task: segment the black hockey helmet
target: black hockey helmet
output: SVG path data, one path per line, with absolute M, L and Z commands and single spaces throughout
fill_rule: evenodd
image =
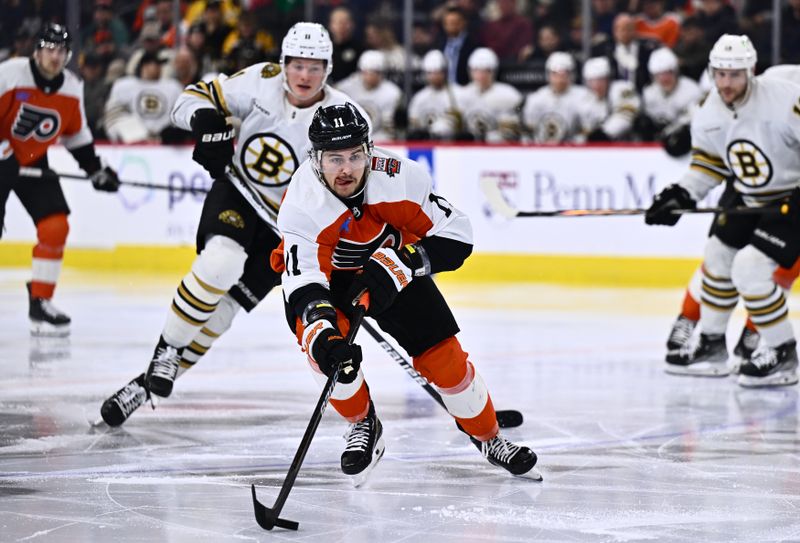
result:
M 317 108 L 309 128 L 308 134 L 314 151 L 337 150 L 363 145 L 370 147 L 369 123 L 352 103 L 348 103 Z
M 40 31 L 36 40 L 36 48 L 39 49 L 43 48 L 49 45 L 51 46 L 62 47 L 71 52 L 71 37 L 69 32 L 64 25 L 53 23 L 47 23 Z

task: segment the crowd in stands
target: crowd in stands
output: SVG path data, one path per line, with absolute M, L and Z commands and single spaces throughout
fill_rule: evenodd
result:
M 372 116 L 377 140 L 426 139 L 529 142 L 646 141 L 675 137 L 677 124 L 683 126 L 704 89 L 702 80 L 711 46 L 723 33 L 748 34 L 759 53 L 758 71 L 764 71 L 772 57 L 772 0 L 591 0 L 590 55 L 584 56 L 581 0 L 414 0 L 411 59 L 402 44 L 402 2 L 385 0 L 315 0 L 314 17 L 328 28 L 334 47 L 334 69 L 328 81 L 357 99 Z M 290 25 L 304 17 L 304 2 L 297 0 L 186 0 L 180 6 L 179 25 L 175 26 L 174 0 L 83 0 L 76 66 L 85 83 L 87 117 L 96 138 L 127 142 L 180 142 L 189 136 L 168 126 L 168 112 L 180 88 L 195 81 L 233 73 L 253 63 L 279 60 L 281 38 Z M 0 0 L 0 59 L 31 55 L 34 35 L 45 21 L 64 22 L 66 0 Z M 800 64 L 800 0 L 785 0 L 781 14 L 780 63 Z M 412 67 L 411 96 L 404 96 L 406 66 Z

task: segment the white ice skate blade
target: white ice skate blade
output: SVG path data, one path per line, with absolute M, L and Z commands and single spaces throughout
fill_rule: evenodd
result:
M 755 377 L 742 374 L 738 375 L 738 384 L 743 387 L 750 388 L 758 388 L 794 385 L 798 383 L 798 376 L 796 372 L 792 371 L 786 372 L 779 372 L 775 374 L 764 377 Z
M 58 325 L 53 325 L 47 322 L 31 320 L 30 323 L 30 335 L 37 337 L 66 337 L 70 335 L 70 324 Z
M 365 484 L 367 481 L 371 472 L 381 459 L 385 451 L 385 445 L 382 435 L 378 440 L 374 449 L 373 452 L 372 460 L 368 466 L 358 474 L 348 476 L 349 477 L 354 487 L 357 488 Z
M 519 475 L 514 476 L 518 478 L 527 479 L 536 482 L 543 482 L 543 477 L 540 471 L 534 467 L 527 472 Z
M 721 362 L 700 362 L 687 366 L 683 366 L 669 363 L 665 364 L 665 372 L 672 375 L 698 376 L 701 377 L 725 377 L 729 375 L 730 371 L 727 365 L 727 361 Z

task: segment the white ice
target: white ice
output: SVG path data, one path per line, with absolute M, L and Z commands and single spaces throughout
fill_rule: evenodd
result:
M 300 531 L 262 530 L 254 520 L 249 486 L 255 482 L 261 502 L 272 506 L 319 393 L 285 322 L 280 293 L 272 293 L 253 314 L 241 314 L 230 331 L 197 366 L 178 381 L 172 397 L 137 411 L 122 428 L 108 431 L 89 428 L 103 399 L 146 368 L 178 278 L 65 272 L 54 302 L 74 318 L 69 341 L 29 339 L 24 283 L 28 270 L 0 270 L 0 537 L 2 542 L 263 541 L 365 542 L 694 541 L 800 541 L 800 457 L 798 453 L 797 388 L 745 391 L 732 378 L 710 379 L 667 376 L 662 369 L 664 342 L 681 300 L 682 290 L 573 288 L 539 285 L 442 285 L 463 330 L 459 338 L 489 385 L 496 408 L 522 410 L 526 423 L 504 434 L 536 450 L 544 483 L 518 479 L 488 464 L 436 403 L 366 334 L 358 336 L 365 352 L 365 370 L 384 430 L 387 452 L 366 486 L 356 489 L 338 469 L 346 423 L 328 410 L 281 516 L 300 523 Z M 737 339 L 743 316 L 737 312 L 728 337 L 730 347 Z

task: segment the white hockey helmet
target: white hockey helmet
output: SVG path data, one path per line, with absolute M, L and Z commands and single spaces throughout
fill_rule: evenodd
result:
M 333 67 L 332 59 L 333 55 L 333 47 L 332 42 L 327 31 L 321 24 L 308 22 L 298 22 L 290 28 L 283 40 L 281 45 L 280 64 L 284 74 L 284 89 L 288 92 L 292 92 L 285 77 L 286 57 L 323 60 L 326 65 L 326 71 L 322 83 L 322 88 L 331 72 Z
M 445 71 L 447 68 L 447 61 L 442 51 L 438 50 L 431 50 L 423 57 L 422 64 L 422 68 L 424 72 L 436 72 Z
M 611 76 L 611 67 L 609 61 L 606 57 L 596 57 L 587 60 L 584 64 L 582 70 L 582 76 L 584 81 L 596 79 L 607 78 Z
M 750 39 L 745 35 L 740 35 L 724 34 L 717 41 L 712 48 L 709 57 L 709 69 L 747 70 L 752 75 L 754 71 L 757 60 L 757 53 Z
M 566 71 L 572 73 L 576 67 L 573 58 L 569 53 L 557 51 L 549 55 L 545 64 L 545 68 L 547 72 L 561 72 Z
M 358 69 L 362 71 L 384 72 L 385 68 L 385 61 L 384 54 L 376 50 L 368 50 L 363 52 L 358 61 Z
M 678 72 L 678 59 L 672 50 L 667 47 L 662 47 L 652 52 L 648 61 L 648 70 L 651 75 L 666 72 Z
M 480 69 L 493 71 L 493 72 L 497 70 L 499 63 L 498 57 L 493 50 L 485 47 L 481 47 L 474 50 L 469 57 L 468 62 L 468 69 Z

